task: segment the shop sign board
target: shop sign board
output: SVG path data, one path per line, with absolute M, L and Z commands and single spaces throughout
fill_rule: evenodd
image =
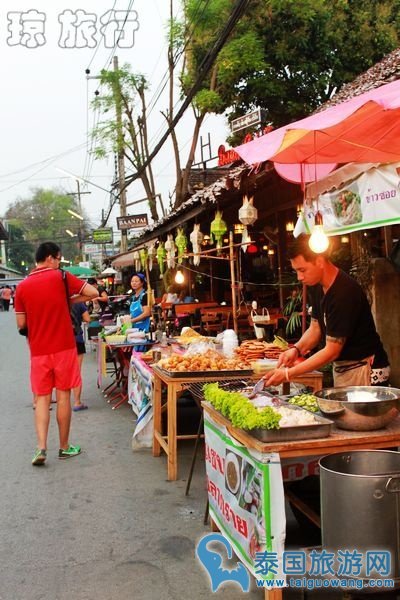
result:
M 316 211 L 320 211 L 323 217 L 323 222 L 325 233 L 333 235 L 400 223 L 400 163 L 394 163 L 370 169 L 354 180 L 346 183 L 334 191 L 321 194 L 315 199 L 305 204 L 294 231 L 295 238 L 301 233 L 310 233 L 314 224 Z
M 231 121 L 231 130 L 233 134 L 244 129 L 258 125 L 265 121 L 265 117 L 266 111 L 259 107 L 253 111 L 235 119 Z
M 117 217 L 117 226 L 119 230 L 127 230 L 140 228 L 144 227 L 148 225 L 148 219 L 147 214 L 143 213 L 145 214 L 130 215 L 119 217 Z
M 113 241 L 113 233 L 112 228 L 99 228 L 93 231 L 92 238 L 93 236 L 93 243 L 97 244 L 101 244 L 112 243 Z
M 257 570 L 257 553 L 276 553 L 278 560 L 278 571 L 273 577 L 285 579 L 282 569 L 282 557 L 284 546 L 286 525 L 284 491 L 279 453 L 261 453 L 244 447 L 231 436 L 225 427 L 217 423 L 205 409 L 204 413 L 205 425 L 206 468 L 208 485 L 208 495 L 211 517 L 228 540 L 237 556 L 255 577 L 259 579 L 263 577 Z M 270 573 L 265 579 L 272 578 Z

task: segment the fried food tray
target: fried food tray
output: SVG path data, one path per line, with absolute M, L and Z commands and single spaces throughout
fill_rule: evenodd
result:
M 204 377 L 208 379 L 214 378 L 217 380 L 227 377 L 248 377 L 254 374 L 252 369 L 240 370 L 218 370 L 214 371 L 210 370 L 206 371 L 169 371 L 160 367 L 156 366 L 155 368 L 159 371 L 168 376 L 172 378 L 181 378 L 200 377 Z

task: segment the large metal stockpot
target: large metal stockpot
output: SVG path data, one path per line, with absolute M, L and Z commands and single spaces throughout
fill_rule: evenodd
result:
M 329 455 L 320 459 L 321 503 L 321 522 L 322 544 L 324 548 L 337 552 L 339 550 L 356 550 L 364 553 L 369 550 L 386 550 L 391 552 L 392 575 L 387 576 L 396 579 L 400 577 L 400 452 L 377 450 L 361 450 L 351 452 Z M 365 570 L 359 576 L 364 578 Z

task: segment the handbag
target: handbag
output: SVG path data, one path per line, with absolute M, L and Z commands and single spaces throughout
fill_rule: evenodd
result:
M 267 308 L 262 308 L 261 314 L 258 314 L 255 309 L 252 310 L 251 315 L 251 319 L 253 324 L 254 330 L 255 335 L 257 339 L 264 339 L 266 335 L 265 329 L 262 326 L 265 325 L 265 321 L 269 321 L 270 317 L 269 312 Z M 257 324 L 260 323 L 260 325 Z
M 65 289 L 67 302 L 71 320 L 73 331 L 75 336 L 78 336 L 81 332 L 81 323 L 77 317 L 72 309 L 70 298 L 66 271 L 62 270 L 62 277 Z
M 251 313 L 251 318 L 254 324 L 261 323 L 263 323 L 270 320 L 270 317 L 269 312 L 267 308 L 262 308 L 262 312 L 263 313 L 259 314 L 253 309 Z

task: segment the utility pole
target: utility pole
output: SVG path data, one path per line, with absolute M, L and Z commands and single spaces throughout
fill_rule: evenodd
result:
M 122 124 L 122 115 L 121 96 L 120 83 L 118 77 L 115 77 L 114 92 L 116 111 L 117 135 L 118 159 L 118 181 L 120 205 L 120 216 L 126 216 L 126 192 L 125 175 L 124 152 L 124 140 Z M 127 252 L 127 230 L 121 230 L 121 252 Z M 113 56 L 113 64 L 114 72 L 118 73 L 118 56 Z
M 74 214 L 78 219 L 78 226 L 79 224 L 78 233 L 78 242 L 79 254 L 80 260 L 83 260 L 83 255 L 82 250 L 83 246 L 82 235 L 82 221 L 83 219 L 82 214 L 82 210 L 81 195 L 86 194 L 91 194 L 91 191 L 82 192 L 80 187 L 80 183 L 79 179 L 75 179 L 77 186 L 77 192 L 67 193 L 67 195 L 77 196 L 78 201 L 79 215 Z

